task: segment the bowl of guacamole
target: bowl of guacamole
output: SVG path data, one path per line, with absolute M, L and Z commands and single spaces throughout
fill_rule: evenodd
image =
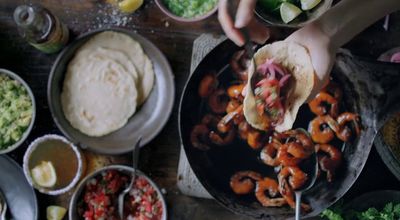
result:
M 170 17 L 176 20 L 184 22 L 193 22 L 202 20 L 212 15 L 217 10 L 218 4 L 218 0 L 156 0 L 156 3 L 162 11 Z
M 29 134 L 33 126 L 36 113 L 36 107 L 34 97 L 32 91 L 24 80 L 14 73 L 5 69 L 0 69 L 0 154 L 8 153 L 21 145 L 25 140 Z

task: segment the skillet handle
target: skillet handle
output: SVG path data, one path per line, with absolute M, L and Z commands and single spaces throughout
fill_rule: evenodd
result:
M 366 117 L 368 126 L 373 126 L 377 131 L 390 116 L 400 110 L 400 64 L 367 60 L 366 59 L 354 56 L 348 50 L 341 50 L 338 54 L 334 69 L 344 74 L 353 86 L 351 89 L 358 96 L 358 100 L 355 100 L 359 105 L 361 117 Z M 351 98 L 357 98 L 354 96 Z

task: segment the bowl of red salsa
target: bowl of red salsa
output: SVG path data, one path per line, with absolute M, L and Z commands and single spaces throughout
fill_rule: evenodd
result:
M 119 220 L 118 213 L 118 196 L 128 185 L 131 179 L 134 169 L 130 167 L 119 165 L 112 165 L 103 168 L 87 176 L 79 185 L 73 195 L 70 203 L 69 214 L 69 219 L 90 220 L 97 220 L 101 219 L 108 220 Z M 155 183 L 147 176 L 138 170 L 136 173 L 137 177 L 129 193 L 125 195 L 124 212 L 124 220 L 167 220 L 167 213 L 166 204 L 161 192 Z

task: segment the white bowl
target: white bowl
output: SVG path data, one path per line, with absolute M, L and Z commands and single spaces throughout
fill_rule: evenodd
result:
M 31 100 L 32 106 L 32 116 L 31 121 L 28 127 L 24 132 L 21 138 L 17 142 L 12 145 L 7 147 L 6 149 L 0 150 L 0 154 L 3 154 L 8 153 L 14 150 L 20 146 L 26 139 L 29 135 L 33 127 L 35 121 L 36 113 L 36 105 L 34 96 L 30 88 L 26 82 L 20 77 L 16 74 L 15 73 L 5 69 L 0 69 L 0 74 L 4 74 L 17 81 L 21 83 L 26 89 Z
M 58 195 L 63 194 L 67 192 L 73 188 L 78 182 L 82 176 L 85 170 L 85 164 L 84 159 L 80 150 L 72 143 L 62 136 L 50 134 L 51 135 L 45 135 L 33 141 L 29 146 L 24 156 L 23 161 L 23 170 L 26 177 L 30 185 L 31 185 L 35 188 L 42 193 L 50 195 Z M 30 173 L 29 162 L 32 152 L 42 143 L 49 140 L 58 140 L 63 142 L 70 146 L 74 152 L 77 158 L 78 164 L 77 172 L 71 182 L 66 186 L 62 188 L 58 189 L 50 189 L 44 188 L 36 184 L 33 180 Z

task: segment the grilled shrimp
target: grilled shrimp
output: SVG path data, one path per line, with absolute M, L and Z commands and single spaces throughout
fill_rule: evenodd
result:
M 241 195 L 250 193 L 254 188 L 254 182 L 252 181 L 258 181 L 262 179 L 262 175 L 258 173 L 253 171 L 239 171 L 232 176 L 230 181 L 230 185 L 234 193 Z
M 276 197 L 279 192 L 278 185 L 277 181 L 273 179 L 268 178 L 264 178 L 264 179 L 257 181 L 256 186 L 255 194 L 258 201 L 265 207 L 278 207 L 282 206 L 287 203 L 285 199 L 281 197 L 274 198 L 272 197 Z M 268 196 L 267 197 L 266 191 L 268 192 Z

